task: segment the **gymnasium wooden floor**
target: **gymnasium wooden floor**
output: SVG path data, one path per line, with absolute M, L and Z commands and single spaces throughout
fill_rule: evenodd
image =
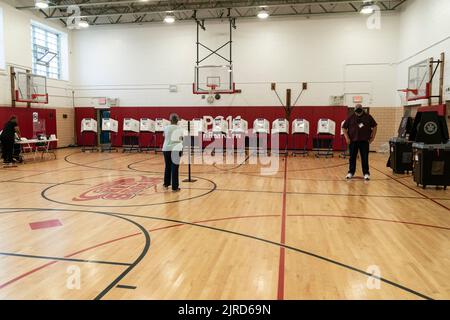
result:
M 58 159 L 25 164 L 16 168 L 0 169 L 0 299 L 450 299 L 450 191 L 417 188 L 411 177 L 395 176 L 385 167 L 386 155 L 371 154 L 372 181 L 368 183 L 359 179 L 348 182 L 343 179 L 347 171 L 347 161 L 336 156 L 332 159 L 296 158 L 281 159 L 279 170 L 272 176 L 261 176 L 259 165 L 196 165 L 192 168 L 197 181 L 192 184 L 183 183 L 181 193 L 174 193 L 162 189 L 163 160 L 161 154 L 82 153 L 77 149 L 64 149 L 57 151 Z M 79 289 L 67 285 L 78 272 L 81 280 Z M 369 275 L 379 271 L 380 281 Z

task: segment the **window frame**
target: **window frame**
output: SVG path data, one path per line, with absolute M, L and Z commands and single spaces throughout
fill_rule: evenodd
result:
M 61 32 L 32 21 L 31 26 L 31 40 L 32 62 L 32 72 L 35 74 L 44 76 L 50 79 L 58 80 L 62 80 L 63 71 L 62 60 L 62 50 L 61 46 L 62 36 Z M 49 61 L 50 62 L 46 64 L 40 63 L 38 61 L 37 45 L 55 54 L 55 57 Z M 52 43 L 54 46 L 55 44 L 50 38 L 56 38 L 56 53 L 50 49 Z M 51 66 L 51 62 L 55 59 L 57 59 L 57 66 Z M 43 39 L 39 39 L 38 33 L 40 33 Z M 39 40 L 43 41 L 43 45 L 39 44 Z

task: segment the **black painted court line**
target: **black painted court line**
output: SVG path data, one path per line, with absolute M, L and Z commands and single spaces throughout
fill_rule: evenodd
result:
M 290 191 L 292 192 L 286 192 L 286 194 L 299 195 L 325 196 L 333 196 L 354 197 L 358 197 L 389 198 L 408 199 L 412 199 L 427 200 L 425 197 L 411 196 L 383 195 L 375 195 L 353 194 L 326 193 L 301 192 L 296 192 Z M 259 193 L 278 194 L 282 194 L 282 191 L 257 190 L 233 189 L 217 188 L 216 191 L 219 192 L 226 192 Z M 208 190 L 207 188 L 195 187 L 191 187 L 183 190 Z
M 93 211 L 74 209 L 22 208 L 0 208 L 0 210 L 15 210 L 17 211 L 5 212 L 0 212 L 0 214 L 4 213 L 19 212 L 42 211 L 56 211 L 90 213 L 105 215 L 123 219 L 124 220 L 134 224 L 139 228 L 146 238 L 146 243 L 141 254 L 129 268 L 128 268 L 95 298 L 95 300 L 99 300 L 105 295 L 132 270 L 136 267 L 139 262 L 144 258 L 150 247 L 150 236 L 148 232 L 143 226 L 132 220 L 123 217 L 131 217 L 171 222 L 222 232 L 239 236 L 259 241 L 279 247 L 281 246 L 287 249 L 325 261 L 344 268 L 381 281 L 402 290 L 427 300 L 433 300 L 433 299 L 419 292 L 387 279 L 373 275 L 367 272 L 334 260 L 306 251 L 301 249 L 278 243 L 263 238 L 259 238 L 254 236 L 233 231 L 179 220 L 157 217 L 146 216 L 130 214 L 104 212 L 100 211 Z
M 116 288 L 127 289 L 133 290 L 137 288 L 136 286 L 122 285 L 117 285 Z
M 105 264 L 112 265 L 125 266 L 129 266 L 132 265 L 128 263 L 114 262 L 107 261 L 91 260 L 80 259 L 70 258 L 57 257 L 49 256 L 44 256 L 36 255 L 22 254 L 14 253 L 0 252 L 0 255 L 7 256 L 19 257 L 37 259 L 49 260 L 58 261 L 77 262 L 86 263 Z
M 132 224 L 138 228 L 145 238 L 145 245 L 137 259 L 132 263 L 117 277 L 103 290 L 93 299 L 95 300 L 100 300 L 126 276 L 130 272 L 143 260 L 150 248 L 151 244 L 151 240 L 149 232 L 140 224 L 133 220 L 120 216 L 115 213 L 108 212 L 94 211 L 82 210 L 60 209 L 40 209 L 32 208 L 34 209 L 26 208 L 18 211 L 15 209 L 8 208 L 16 211 L 6 211 L 0 212 L 0 214 L 11 213 L 21 213 L 33 211 L 55 211 L 72 212 L 89 213 L 103 215 L 123 220 Z M 46 267 L 48 265 L 45 265 L 38 268 L 33 269 L 32 271 L 6 282 L 3 286 L 7 285 L 33 273 L 41 269 Z M 50 263 L 57 263 L 57 261 L 54 261 Z
M 205 178 L 193 176 L 191 177 L 206 181 L 212 184 L 212 188 L 208 189 L 205 193 L 195 196 L 192 196 L 187 198 L 161 202 L 146 204 L 122 205 L 84 205 L 66 202 L 55 200 L 50 198 L 46 195 L 47 191 L 59 186 L 63 186 L 67 183 L 71 183 L 79 181 L 83 181 L 100 178 L 122 177 L 124 174 L 119 174 L 112 176 L 101 176 L 85 178 L 72 180 L 52 185 L 46 188 L 41 191 L 41 197 L 47 201 L 65 205 L 73 206 L 77 207 L 98 208 L 118 208 L 141 207 L 147 207 L 175 203 L 183 202 L 196 199 L 201 198 L 208 195 L 216 190 L 217 186 L 214 181 Z M 127 170 L 128 174 L 131 172 Z
M 427 200 L 428 200 L 449 211 L 450 211 L 450 207 L 448 207 L 425 194 L 408 185 L 401 181 L 393 178 L 389 176 L 389 175 L 374 167 L 371 167 L 375 170 L 381 173 L 390 178 L 401 185 L 413 191 L 422 196 Z

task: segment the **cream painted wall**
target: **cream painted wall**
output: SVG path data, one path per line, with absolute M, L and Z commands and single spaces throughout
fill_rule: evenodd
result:
M 234 35 L 234 56 L 235 80 L 243 91 L 241 95 L 225 96 L 214 105 L 278 105 L 278 100 L 270 90 L 270 82 L 280 82 L 280 90 L 290 87 L 298 91 L 301 82 L 305 81 L 310 83 L 309 89 L 301 99 L 300 104 L 309 105 L 328 105 L 330 95 L 348 94 L 348 104 L 354 95 L 364 95 L 366 104 L 373 106 L 387 106 L 395 104 L 396 68 L 391 64 L 397 60 L 398 46 L 398 15 L 382 15 L 381 30 L 369 30 L 366 25 L 366 17 L 356 14 L 349 16 L 333 16 L 304 19 L 295 18 L 260 21 L 256 19 L 238 20 L 238 27 Z M 192 85 L 194 72 L 196 27 L 194 23 L 179 23 L 171 26 L 160 24 L 136 26 L 119 26 L 97 27 L 73 32 L 72 80 L 76 94 L 76 105 L 85 106 L 90 105 L 90 97 L 105 96 L 120 99 L 121 106 L 139 106 L 208 105 L 198 96 L 192 95 Z M 226 41 L 228 25 L 224 23 L 208 23 L 206 33 L 202 31 L 202 41 L 213 49 Z M 178 93 L 170 93 L 168 89 L 169 84 L 178 85 Z

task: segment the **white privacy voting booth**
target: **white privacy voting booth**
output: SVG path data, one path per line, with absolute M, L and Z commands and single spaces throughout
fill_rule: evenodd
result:
M 206 121 L 202 118 L 196 118 L 191 121 L 190 130 L 191 136 L 196 136 L 203 135 L 201 134 L 207 132 L 207 126 Z
M 245 120 L 239 117 L 234 119 L 233 118 L 232 127 L 232 133 L 235 134 L 246 134 L 248 129 L 248 122 Z
M 276 119 L 272 124 L 272 134 L 288 134 L 289 132 L 289 123 L 287 119 L 279 118 L 281 119 Z
M 86 136 L 90 134 L 97 135 L 98 128 L 98 124 L 96 120 L 91 118 L 83 118 L 81 122 L 81 145 L 82 147 L 81 151 L 84 152 L 88 150 L 92 151 L 97 150 L 98 150 L 95 146 L 96 137 L 93 138 L 93 142 L 91 146 L 86 146 Z
M 305 134 L 309 135 L 310 131 L 310 128 L 309 121 L 305 119 L 295 119 L 292 124 L 292 133 L 295 134 Z
M 183 136 L 187 136 L 189 135 L 188 130 L 188 121 L 183 119 L 179 120 L 177 125 L 183 129 Z
M 110 118 L 108 119 L 102 119 L 102 128 L 101 126 L 102 133 L 109 133 L 109 137 L 110 141 L 109 143 L 103 143 L 101 146 L 101 151 L 108 151 L 117 150 L 112 147 L 112 143 L 113 137 L 118 131 L 118 121 Z
M 333 143 L 334 137 L 336 133 L 336 125 L 334 121 L 330 119 L 319 119 L 317 126 L 317 136 L 313 142 L 314 149 L 316 150 L 316 157 L 333 157 Z
M 160 118 L 156 118 L 155 121 L 155 132 L 163 132 L 165 127 L 171 124 L 170 123 L 167 119 Z
M 270 124 L 268 120 L 260 118 L 257 119 L 256 118 L 253 124 L 253 132 L 256 133 L 265 134 L 269 134 L 270 132 Z
M 81 132 L 93 132 L 97 133 L 97 121 L 91 118 L 83 118 L 81 122 Z
M 140 151 L 150 151 L 155 149 L 156 142 L 155 139 L 156 138 L 155 133 L 155 121 L 148 118 L 141 118 L 140 121 L 140 136 L 141 142 Z M 146 140 L 145 139 L 141 139 L 141 137 L 145 137 L 148 136 L 148 143 L 142 144 L 142 140 Z
M 317 134 L 333 135 L 334 136 L 336 132 L 336 125 L 334 121 L 329 119 L 319 119 L 318 124 L 317 130 Z
M 130 118 L 125 118 L 123 121 L 123 131 L 126 132 L 130 132 L 139 133 L 140 131 L 140 122 L 134 119 Z
M 126 152 L 139 151 L 139 139 L 140 125 L 140 121 L 130 118 L 124 118 L 123 123 L 123 133 L 122 140 L 123 152 Z
M 108 119 L 102 119 L 102 132 L 112 132 L 117 133 L 118 131 L 118 121 L 110 118 Z
M 154 133 L 155 131 L 155 121 L 152 120 L 148 118 L 141 118 L 140 121 L 140 132 L 145 132 Z
M 212 130 L 213 134 L 226 134 L 228 131 L 228 122 L 222 117 L 216 117 L 213 122 L 213 126 Z
M 297 155 L 307 156 L 308 154 L 307 148 L 309 139 L 310 129 L 310 124 L 308 120 L 304 119 L 295 119 L 292 123 L 293 143 L 295 151 L 293 153 L 294 156 Z M 297 135 L 297 144 L 295 138 Z

